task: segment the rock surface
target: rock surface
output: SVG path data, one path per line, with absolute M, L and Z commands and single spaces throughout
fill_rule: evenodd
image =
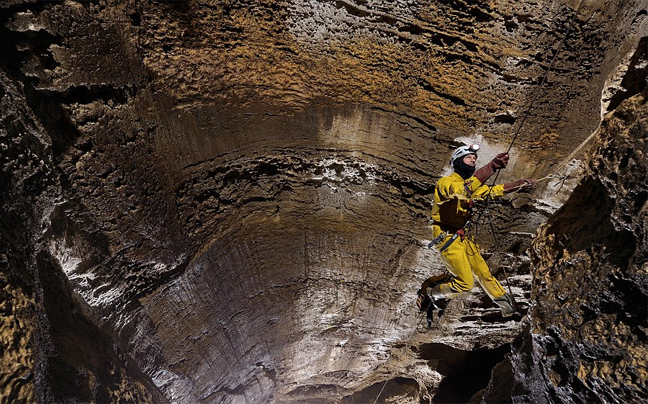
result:
M 0 270 L 3 351 L 0 380 L 2 402 L 197 403 L 544 402 L 640 400 L 646 398 L 646 353 L 645 176 L 647 7 L 645 2 L 543 1 L 208 1 L 3 2 L 0 6 L 0 104 L 1 195 Z M 476 231 L 499 279 L 506 273 L 525 320 L 505 321 L 479 288 L 452 302 L 446 316 L 427 330 L 412 303 L 424 278 L 444 271 L 434 251 L 427 249 L 430 196 L 454 146 L 476 140 L 483 146 L 482 163 L 511 145 L 513 160 L 498 181 L 568 172 L 570 178 L 553 178 L 532 195 L 516 195 L 493 208 Z M 577 163 L 590 151 L 594 157 L 588 166 Z
M 540 231 L 532 249 L 535 263 L 534 276 L 532 322 L 529 334 L 517 350 L 513 360 L 518 382 L 515 392 L 516 401 L 533 403 L 547 400 L 551 402 L 640 402 L 648 400 L 648 365 L 648 266 L 646 249 L 648 182 L 647 172 L 648 106 L 645 94 L 626 101 L 605 120 L 601 130 L 601 140 L 590 165 L 590 170 L 565 204 Z

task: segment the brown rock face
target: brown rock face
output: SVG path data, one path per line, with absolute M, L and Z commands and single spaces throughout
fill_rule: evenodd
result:
M 21 403 L 207 403 L 526 402 L 646 398 L 645 324 L 645 178 L 646 2 L 544 1 L 198 1 L 4 2 L 0 7 L 0 116 L 1 184 L 0 279 L 3 351 L 0 380 L 2 402 Z M 480 163 L 511 146 L 512 162 L 498 180 L 545 176 L 563 167 L 611 110 L 594 138 L 601 139 L 585 177 L 570 177 L 556 197 L 558 180 L 530 195 L 517 195 L 494 207 L 475 230 L 500 280 L 506 271 L 525 321 L 504 321 L 479 288 L 452 302 L 444 319 L 427 330 L 412 303 L 422 280 L 444 270 L 435 251 L 426 248 L 429 239 L 428 212 L 435 181 L 446 172 L 449 154 L 460 142 L 481 142 Z M 533 266 L 525 254 L 539 226 L 547 222 L 533 243 Z M 547 223 L 575 186 L 572 197 Z M 491 220 L 498 233 L 489 236 Z
M 604 122 L 601 129 L 601 141 L 590 164 L 590 170 L 565 204 L 543 227 L 534 243 L 533 252 L 535 261 L 533 299 L 536 303 L 531 316 L 533 320 L 529 334 L 514 359 L 515 367 L 524 403 L 545 400 L 553 402 L 593 401 L 616 402 L 622 401 L 639 402 L 648 399 L 647 369 L 648 273 L 646 243 L 648 184 L 647 170 L 648 108 L 645 95 L 638 95 L 622 103 Z

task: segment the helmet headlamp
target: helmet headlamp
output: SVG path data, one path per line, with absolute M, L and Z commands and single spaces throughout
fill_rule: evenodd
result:
M 471 154 L 475 154 L 476 155 L 478 150 L 480 149 L 480 146 L 476 144 L 471 144 L 473 145 L 466 146 L 462 146 L 456 149 L 454 153 L 452 155 L 450 162 L 452 166 L 455 161 L 456 160 L 462 158 L 467 155 Z

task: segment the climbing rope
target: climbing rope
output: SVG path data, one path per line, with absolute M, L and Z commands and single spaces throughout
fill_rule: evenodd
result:
M 523 126 L 531 112 L 536 102 L 539 97 L 540 91 L 547 79 L 550 72 L 554 65 L 558 55 L 560 52 L 573 28 L 576 18 L 579 13 L 581 8 L 585 0 L 581 0 L 575 10 L 565 33 L 555 50 L 548 66 L 544 73 L 542 78 L 531 98 L 531 99 L 513 136 L 506 152 L 508 154 L 511 150 L 520 133 Z M 498 170 L 489 188 L 489 192 L 486 196 L 485 201 L 477 215 L 475 222 L 479 223 L 482 215 L 488 211 L 490 202 L 489 200 L 490 194 L 497 181 L 501 170 Z M 499 251 L 499 243 L 492 220 L 492 216 L 488 215 L 489 225 L 493 238 L 495 246 L 495 251 Z M 513 296 L 509 278 L 506 270 L 502 267 L 510 294 Z M 570 158 L 586 144 L 592 136 L 590 136 L 586 141 L 582 143 L 576 151 L 567 157 Z M 551 174 L 538 180 L 539 181 L 555 177 L 555 174 Z M 520 190 L 523 185 L 517 187 L 516 192 Z
M 538 98 L 541 89 L 545 83 L 551 70 L 552 69 L 559 54 L 573 28 L 576 17 L 579 13 L 581 8 L 585 0 L 581 0 L 575 10 L 565 33 L 555 50 L 549 64 L 546 69 L 540 82 L 535 90 L 518 126 L 512 138 L 506 153 L 508 154 L 511 150 L 520 133 L 522 128 L 535 104 Z M 492 185 L 489 186 L 489 192 L 486 196 L 486 200 L 485 209 L 488 209 L 488 204 L 490 193 L 498 178 L 500 173 L 499 169 L 493 179 Z M 578 147 L 576 151 L 580 150 L 592 136 L 592 135 Z M 573 153 L 568 158 L 575 154 Z
M 421 310 L 417 316 L 416 325 L 412 332 L 405 341 L 406 342 L 401 349 L 399 356 L 400 358 L 403 355 L 405 348 L 409 346 L 418 328 L 421 323 L 423 317 L 423 313 L 427 313 L 428 310 L 432 304 L 431 298 L 426 307 L 425 310 Z M 385 388 L 389 381 L 387 378 L 383 384 L 376 398 L 372 404 L 376 404 L 378 400 L 382 394 Z M 391 354 L 390 357 L 391 359 Z
M 573 28 L 576 17 L 579 13 L 584 1 L 585 0 L 581 0 L 574 12 L 564 36 L 559 43 L 541 80 L 533 94 L 531 99 L 525 111 L 506 152 L 508 154 L 511 150 L 520 133 L 522 128 L 534 106 L 540 93 L 540 89 L 542 88 L 546 81 L 550 72 L 554 65 L 558 55 L 560 52 Z M 500 171 L 498 171 L 493 182 L 495 183 Z
M 540 88 L 544 85 L 553 66 L 559 52 L 564 45 L 573 27 L 574 22 L 585 0 L 581 0 L 572 17 L 566 32 L 555 51 L 547 68 L 527 107 L 510 143 L 506 153 L 509 153 L 518 137 L 524 124 L 537 100 Z M 406 340 L 406 342 L 401 349 L 400 356 L 404 353 L 405 348 L 409 346 L 422 320 L 423 315 L 433 302 L 430 300 L 426 309 L 418 314 L 415 328 Z M 499 175 L 499 170 L 493 181 L 493 185 L 489 186 L 489 193 L 486 197 L 485 205 L 479 213 L 477 220 L 478 222 L 483 212 L 488 211 L 489 196 L 493 186 L 496 182 Z M 489 214 L 489 222 L 492 234 L 495 241 L 495 245 L 496 251 L 499 250 L 498 242 L 492 220 Z M 377 403 L 385 388 L 389 381 L 388 378 L 383 384 L 373 404 Z M 503 267 L 502 269 L 507 280 L 507 284 L 511 296 L 513 296 L 508 275 Z M 555 177 L 551 174 L 538 180 L 538 182 Z M 583 143 L 578 149 L 585 145 Z M 514 192 L 518 192 L 519 188 Z
M 585 0 L 581 0 L 571 19 L 565 34 L 555 50 L 550 62 L 540 82 L 537 87 L 516 131 L 506 152 L 509 153 L 514 143 L 519 135 L 524 124 L 537 100 L 540 90 L 545 83 L 560 51 L 564 45 L 573 27 L 576 17 L 579 13 L 584 1 Z

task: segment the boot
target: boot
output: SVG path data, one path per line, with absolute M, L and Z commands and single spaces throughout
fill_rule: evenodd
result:
M 430 305 L 430 307 L 428 307 L 426 315 L 427 322 L 427 326 L 428 328 L 432 328 L 433 316 L 433 312 L 435 308 L 433 305 Z
M 437 285 L 432 288 L 428 287 L 426 290 L 427 295 L 432 299 L 432 303 L 439 311 L 439 318 L 443 314 L 448 304 L 448 300 L 440 291 L 439 285 Z
M 507 318 L 512 316 L 517 313 L 515 306 L 515 302 L 512 295 L 507 293 L 502 296 L 492 300 L 500 307 L 503 318 Z
M 431 299 L 426 295 L 422 293 L 420 294 L 419 294 L 416 301 L 416 305 L 420 312 L 429 310 L 428 309 L 432 304 Z

